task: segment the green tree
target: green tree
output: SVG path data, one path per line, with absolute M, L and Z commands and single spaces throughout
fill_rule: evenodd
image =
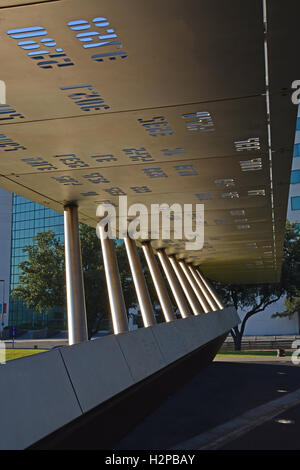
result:
M 288 261 L 290 269 L 285 272 L 285 276 L 287 276 L 287 283 L 291 283 L 291 287 L 287 289 L 286 296 L 285 305 L 286 309 L 282 312 L 278 312 L 272 315 L 272 318 L 279 318 L 288 317 L 290 318 L 294 315 L 300 315 L 300 288 L 299 279 L 297 278 L 297 274 L 300 270 L 300 238 L 298 225 L 287 223 L 287 232 L 289 237 L 289 241 L 288 245 L 291 247 L 290 250 L 285 250 L 287 251 Z M 292 273 L 292 277 L 289 276 L 289 271 L 293 272 Z
M 240 325 L 235 327 L 231 330 L 231 334 L 234 341 L 235 350 L 241 350 L 242 338 L 244 334 L 247 321 L 253 316 L 258 313 L 264 311 L 266 307 L 278 301 L 284 293 L 284 290 L 280 284 L 244 285 L 227 285 L 215 284 L 216 289 L 226 306 L 233 305 L 238 310 L 247 311 Z
M 12 293 L 13 296 L 23 300 L 27 306 L 36 310 L 40 313 L 48 313 L 51 309 L 61 307 L 65 308 L 65 269 L 64 246 L 57 239 L 54 232 L 50 230 L 46 232 L 39 232 L 33 239 L 33 245 L 27 245 L 23 250 L 28 258 L 19 264 L 22 273 L 19 279 L 19 284 Z M 88 331 L 89 338 L 100 329 L 112 329 L 108 300 L 106 283 L 101 248 L 95 229 L 84 224 L 80 224 L 80 235 L 87 315 Z M 136 306 L 137 302 L 130 271 L 125 248 L 123 243 L 118 243 L 116 249 L 124 295 L 127 309 Z
M 299 295 L 298 289 L 300 278 L 300 242 L 299 231 L 295 224 L 287 222 L 283 250 L 283 259 L 280 282 L 274 283 L 255 285 L 235 284 L 227 285 L 214 282 L 215 287 L 226 306 L 233 305 L 236 309 L 247 311 L 240 326 L 231 330 L 231 334 L 233 338 L 236 350 L 240 350 L 243 337 L 247 321 L 254 315 L 265 310 L 266 307 L 278 301 L 282 296 L 286 295 L 289 301 Z
M 133 307 L 136 309 L 135 320 L 139 327 L 143 326 L 141 314 L 131 273 L 124 242 L 120 240 L 116 249 L 119 269 L 124 296 L 125 303 L 128 309 Z M 150 297 L 154 310 L 157 322 L 161 322 L 164 321 L 161 309 L 154 286 L 151 275 L 144 256 L 142 248 L 137 246 L 138 255 L 141 263 L 142 269 L 148 289 Z
M 100 329 L 107 329 L 111 331 L 112 327 L 109 313 L 107 293 L 103 263 L 102 254 L 99 240 L 96 234 L 95 229 L 84 224 L 79 224 L 82 259 L 82 263 L 84 282 L 86 305 L 88 329 L 89 338 Z
M 300 315 L 300 291 L 299 291 L 295 293 L 295 295 L 291 298 L 286 298 L 285 303 L 286 310 L 282 311 L 284 312 L 279 312 L 272 315 L 272 318 L 279 318 L 288 317 L 290 318 L 296 314 L 296 315 Z

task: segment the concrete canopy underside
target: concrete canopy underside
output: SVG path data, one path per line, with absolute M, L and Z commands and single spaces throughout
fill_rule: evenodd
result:
M 154 248 L 163 247 L 200 267 L 207 276 L 225 282 L 273 282 L 279 281 L 297 109 L 292 103 L 289 90 L 299 68 L 296 51 L 300 8 L 298 0 L 286 0 L 283 9 L 281 0 L 267 1 L 267 36 L 265 30 L 262 0 L 213 0 L 209 2 L 201 0 L 155 0 L 149 3 L 137 0 L 61 0 L 32 2 L 20 1 L 1 2 L 0 42 L 1 78 L 6 84 L 6 105 L 0 107 L 0 186 L 60 212 L 66 203 L 78 201 L 80 220 L 94 227 L 97 223 L 96 208 L 99 203 L 107 201 L 117 204 L 119 195 L 127 194 L 128 204 L 177 203 L 205 203 L 205 245 L 201 251 L 185 251 L 183 241 L 162 240 L 153 242 Z M 265 38 L 267 38 L 271 137 L 269 141 L 266 99 Z M 261 159 L 260 169 L 242 171 L 248 160 Z M 251 148 L 241 150 L 236 142 L 253 140 Z M 249 191 L 264 190 L 264 195 L 250 196 Z M 225 193 L 237 193 L 239 197 L 225 197 Z M 228 187 L 223 180 L 234 180 Z

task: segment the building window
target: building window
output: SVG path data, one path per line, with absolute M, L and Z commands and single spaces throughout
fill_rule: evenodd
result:
M 300 197 L 298 196 L 294 197 L 292 197 L 291 200 L 291 207 L 293 211 L 298 210 L 300 210 Z
M 300 170 L 295 170 L 291 172 L 291 184 L 296 184 L 300 183 Z
M 294 150 L 294 155 L 292 156 L 296 157 L 300 157 L 300 143 L 296 144 L 295 143 Z
M 13 194 L 12 217 L 13 215 L 12 228 L 11 269 L 11 277 L 10 290 L 12 291 L 19 283 L 20 270 L 18 266 L 20 262 L 27 258 L 22 249 L 27 245 L 33 245 L 33 238 L 39 231 L 52 230 L 60 241 L 64 244 L 64 220 L 63 216 L 51 210 Z M 46 315 L 42 314 L 27 307 L 25 303 L 20 299 L 10 297 L 9 312 L 9 325 L 15 325 L 19 328 L 27 329 L 47 326 L 52 328 L 61 329 L 65 329 L 65 321 L 63 309 L 59 307 L 55 308 Z M 60 321 L 57 317 L 57 312 L 60 312 Z

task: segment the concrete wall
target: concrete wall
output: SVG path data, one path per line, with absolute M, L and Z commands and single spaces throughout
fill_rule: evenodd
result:
M 266 308 L 266 310 L 255 315 L 249 319 L 246 325 L 245 334 L 247 336 L 284 335 L 298 335 L 300 330 L 299 317 L 295 314 L 290 320 L 288 317 L 284 318 L 272 318 L 273 313 L 282 312 L 286 309 L 284 305 L 285 298 L 284 298 Z M 296 223 L 300 223 L 300 210 L 292 210 L 291 205 L 291 197 L 300 196 L 300 183 L 296 184 L 291 184 L 290 187 L 287 212 L 287 220 Z M 300 170 L 300 157 L 294 157 L 292 163 L 292 170 Z M 300 131 L 296 131 L 295 136 L 295 144 L 300 144 Z M 239 311 L 240 318 L 244 318 L 246 312 Z M 298 112 L 298 118 L 300 118 L 300 106 Z
M 298 335 L 300 330 L 299 317 L 295 314 L 291 319 L 287 318 L 279 318 L 273 319 L 272 314 L 279 312 L 283 312 L 285 308 L 284 304 L 285 298 L 284 298 L 266 308 L 266 310 L 257 314 L 250 318 L 246 325 L 245 334 L 249 336 L 280 335 Z M 288 202 L 287 219 L 291 222 L 300 223 L 300 210 L 292 210 L 291 205 L 291 198 L 295 196 L 300 196 L 300 183 L 298 184 L 291 184 L 290 189 Z M 300 170 L 300 157 L 294 157 L 292 163 L 292 170 Z M 300 144 L 300 131 L 296 131 L 295 136 L 295 144 Z M 245 314 L 243 311 L 239 311 L 240 317 L 243 318 Z M 300 117 L 300 107 L 298 110 L 298 117 Z
M 0 279 L 5 281 L 5 287 L 4 300 L 7 305 L 7 313 L 9 310 L 9 296 L 10 274 L 11 250 L 11 233 L 12 211 L 12 193 L 9 192 L 2 189 L 0 189 L 0 261 Z M 8 313 L 3 316 L 3 321 L 5 327 L 8 322 Z M 0 301 L 2 304 L 2 292 L 3 284 L 4 283 L 0 282 Z M 2 329 L 2 319 L 0 314 L 0 332 Z
M 299 322 L 299 317 L 295 314 L 290 320 L 288 317 L 284 318 L 272 318 L 273 313 L 282 312 L 285 310 L 284 302 L 284 298 L 268 307 L 262 312 L 260 312 L 249 319 L 246 324 L 245 335 L 248 336 L 260 336 L 277 335 L 275 336 L 284 335 L 298 335 L 300 327 Z M 246 314 L 242 311 L 238 311 L 239 315 L 242 320 Z
M 113 335 L 76 345 L 54 350 L 34 356 L 16 360 L 0 366 L 0 449 L 23 449 L 39 440 L 88 411 L 196 349 L 227 332 L 239 323 L 239 318 L 234 309 L 229 308 L 224 310 L 154 326 L 133 331 L 115 336 Z

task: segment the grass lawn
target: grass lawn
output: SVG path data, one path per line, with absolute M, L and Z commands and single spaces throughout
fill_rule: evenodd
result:
M 258 351 L 254 350 L 236 351 L 220 350 L 216 357 L 232 357 L 241 356 L 245 357 L 262 356 L 277 356 L 277 352 L 276 350 L 272 350 Z M 293 352 L 286 351 L 286 356 L 291 356 Z
M 46 351 L 47 350 L 39 349 L 6 349 L 5 352 L 5 360 L 7 361 L 12 360 L 31 355 L 36 354 L 38 354 Z M 4 351 L 2 349 L 0 352 L 1 356 L 0 357 L 1 361 L 3 357 L 2 355 Z
M 257 350 L 234 351 L 224 350 L 220 350 L 216 357 L 235 357 L 240 356 L 245 357 L 270 356 L 277 357 L 277 351 L 275 350 L 255 351 Z M 5 349 L 5 360 L 7 361 L 17 359 L 23 357 L 41 353 L 47 351 L 43 349 Z M 0 362 L 3 358 L 2 354 L 3 350 L 0 350 Z M 287 351 L 285 356 L 291 356 L 292 352 Z

